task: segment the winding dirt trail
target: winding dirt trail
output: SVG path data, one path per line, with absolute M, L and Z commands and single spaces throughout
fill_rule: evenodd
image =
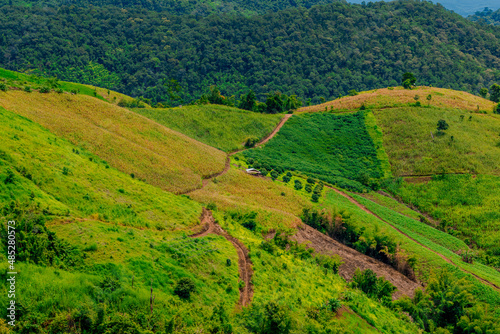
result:
M 439 256 L 445 261 L 465 273 L 467 273 L 473 276 L 485 284 L 497 291 L 500 292 L 500 287 L 497 285 L 469 271 L 465 269 L 461 268 L 454 264 L 451 260 L 440 253 L 432 249 L 416 240 L 410 236 L 382 218 L 358 202 L 353 198 L 347 194 L 337 189 L 331 187 L 327 187 L 334 191 L 338 194 L 348 199 L 352 203 L 361 209 L 365 212 L 373 216 L 382 221 L 395 230 L 399 233 L 423 247 Z
M 202 180 L 202 187 L 193 189 L 180 193 L 178 195 L 185 195 L 197 190 L 202 189 L 209 183 L 209 181 L 228 172 L 230 168 L 230 157 L 240 152 L 247 150 L 249 148 L 245 148 L 228 153 L 226 159 L 225 168 L 221 172 L 211 175 L 207 177 Z M 288 119 L 289 119 L 294 115 L 290 114 L 286 114 L 280 122 L 272 132 L 267 136 L 257 143 L 254 147 L 258 147 L 266 143 L 276 135 Z
M 210 210 L 204 208 L 200 219 L 203 229 L 198 233 L 192 235 L 189 237 L 196 238 L 204 237 L 209 234 L 214 234 L 221 235 L 233 244 L 238 254 L 239 261 L 238 262 L 240 280 L 244 282 L 244 286 L 240 288 L 240 296 L 238 304 L 239 307 L 244 307 L 249 305 L 253 296 L 253 285 L 251 281 L 252 275 L 253 274 L 252 265 L 248 250 L 239 240 L 233 237 L 221 228 L 221 226 L 216 223 Z

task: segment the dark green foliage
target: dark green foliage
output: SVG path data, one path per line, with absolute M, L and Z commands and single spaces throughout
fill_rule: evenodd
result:
M 407 72 L 403 74 L 402 79 L 401 81 L 404 88 L 407 89 L 411 89 L 414 85 L 415 87 L 416 79 L 413 73 L 409 72 Z
M 25 86 L 24 89 L 25 92 L 31 92 L 31 87 L 29 86 Z
M 301 190 L 303 187 L 302 182 L 299 180 L 295 180 L 294 188 L 297 190 Z
M 41 92 L 39 93 L 48 93 L 50 92 L 50 88 L 45 86 L 43 87 L 41 87 L 39 91 Z
M 246 94 L 242 95 L 241 98 L 238 108 L 248 110 L 254 110 L 254 109 L 256 105 L 256 97 L 255 93 L 251 90 Z
M 494 102 L 500 102 L 500 85 L 495 83 L 490 88 L 490 100 Z
M 437 130 L 440 131 L 444 131 L 448 129 L 449 127 L 448 123 L 444 120 L 442 120 L 442 119 L 438 121 L 437 126 Z
M 183 104 L 200 98 L 208 86 L 216 84 L 229 96 L 240 96 L 252 89 L 261 101 L 269 91 L 279 91 L 290 96 L 295 94 L 303 100 L 311 98 L 313 103 L 320 103 L 320 95 L 329 100 L 345 94 L 354 87 L 359 91 L 397 85 L 401 80 L 401 67 L 413 71 L 421 83 L 476 92 L 485 85 L 489 86 L 500 79 L 496 63 L 500 32 L 473 23 L 427 1 L 375 2 L 369 6 L 352 5 L 339 1 L 328 5 L 310 8 L 293 8 L 280 12 L 248 17 L 225 15 L 202 16 L 220 10 L 229 11 L 235 3 L 219 2 L 212 7 L 204 2 L 176 1 L 135 1 L 95 0 L 71 3 L 53 0 L 56 5 L 49 10 L 42 6 L 3 6 L 0 15 L 0 26 L 4 27 L 0 47 L 0 62 L 11 69 L 22 70 L 30 69 L 66 80 L 116 89 L 134 96 L 143 95 L 153 101 L 174 105 Z M 241 7 L 262 13 L 291 6 L 289 1 L 261 1 L 257 3 L 240 0 L 236 9 L 241 14 Z M 166 9 L 176 13 L 197 13 L 193 16 L 177 17 L 166 12 L 161 13 L 131 7 L 135 5 L 151 9 Z M 175 80 L 181 89 L 172 95 L 171 80 Z M 308 3 L 305 7 L 322 1 L 311 0 L 302 2 L 294 1 L 296 5 Z M 409 47 L 412 57 L 405 57 Z M 414 29 L 420 29 L 416 39 Z
M 256 137 L 252 137 L 254 136 L 247 138 L 245 141 L 245 147 L 250 148 L 254 146 L 259 142 L 259 139 Z
M 245 213 L 238 211 L 227 211 L 227 215 L 232 219 L 239 222 L 242 226 L 252 231 L 256 229 L 257 225 L 256 220 L 258 213 L 254 211 L 246 212 Z
M 196 292 L 196 287 L 194 282 L 191 278 L 185 277 L 179 280 L 176 285 L 174 289 L 174 293 L 178 296 L 183 299 L 189 299 L 192 293 Z
M 480 93 L 479 93 L 481 97 L 486 98 L 486 97 L 488 93 L 488 89 L 484 87 L 480 89 Z
M 319 197 L 320 197 L 317 193 L 313 193 L 311 197 L 311 201 L 317 203 L 319 201 Z
M 17 222 L 16 227 L 16 260 L 28 262 L 46 266 L 52 266 L 62 268 L 75 267 L 80 266 L 83 262 L 82 255 L 78 249 L 67 242 L 59 239 L 55 233 L 50 231 L 45 225 L 45 221 L 50 217 L 49 209 L 41 210 L 32 204 L 22 204 L 16 205 L 13 201 L 10 205 L 3 208 L 3 215 Z M 2 239 L 7 240 L 5 224 L 1 224 L 0 229 Z
M 307 183 L 311 184 L 315 184 L 315 180 L 309 177 L 307 179 Z
M 279 173 L 277 171 L 273 170 L 270 174 L 273 181 L 277 179 L 279 175 Z
M 291 178 L 292 176 L 291 172 L 287 172 L 286 175 L 287 177 Z
M 229 334 L 233 333 L 232 325 L 229 320 L 229 317 L 225 308 L 223 304 L 216 305 L 213 310 L 213 313 L 209 320 L 210 320 L 210 326 L 209 333 L 216 334 Z
M 486 310 L 475 301 L 473 296 L 470 292 L 470 287 L 464 279 L 458 281 L 447 271 L 443 270 L 436 277 L 432 278 L 424 292 L 417 290 L 413 299 L 405 297 L 396 303 L 396 306 L 409 314 L 419 326 L 427 331 L 436 328 L 446 328 L 451 330 L 451 333 L 495 333 L 500 330 L 499 323 L 494 320 L 494 315 L 488 314 Z M 467 328 L 476 328 L 472 331 L 466 331 Z
M 290 182 L 291 178 L 286 175 L 285 174 L 282 178 L 283 182 L 287 183 Z
M 351 190 L 361 192 L 366 189 L 370 179 L 376 179 L 382 177 L 381 165 L 377 158 L 376 150 L 372 140 L 365 127 L 363 111 L 355 114 L 344 115 L 324 114 L 319 113 L 296 116 L 287 121 L 280 131 L 280 135 L 272 139 L 261 149 L 254 149 L 243 152 L 246 157 L 250 157 L 261 162 L 267 162 L 271 167 L 278 166 L 286 170 L 298 170 L 310 176 Z M 364 186 L 358 179 L 361 173 L 365 173 L 368 177 Z
M 305 186 L 305 190 L 310 193 L 310 191 L 311 193 L 313 189 L 312 188 L 311 184 L 306 184 Z
M 335 312 L 342 307 L 341 301 L 339 299 L 335 298 L 331 298 L 324 303 L 323 308 L 324 308 L 331 312 Z
M 355 96 L 359 94 L 355 89 L 351 89 L 353 90 L 349 90 L 348 93 L 349 96 Z
M 318 264 L 319 265 L 328 270 L 330 270 L 335 274 L 337 274 L 340 267 L 344 262 L 343 262 L 341 257 L 337 255 L 329 256 L 330 255 L 319 254 L 315 254 L 315 259 Z
M 272 114 L 280 113 L 296 109 L 302 105 L 302 102 L 294 95 L 288 96 L 279 92 L 276 92 L 271 94 L 267 94 L 267 98 L 265 103 L 266 107 L 266 112 Z
M 113 292 L 121 288 L 121 284 L 118 278 L 114 276 L 110 275 L 106 275 L 99 283 L 99 287 L 107 292 Z
M 264 334 L 288 334 L 291 328 L 292 320 L 289 313 L 290 313 L 287 307 L 279 304 L 275 301 L 272 301 L 265 305 L 264 309 L 264 313 L 263 326 L 261 333 Z
M 0 83 L 0 91 L 6 92 L 7 90 L 8 92 L 8 86 L 4 83 Z
M 379 299 L 377 300 L 390 299 L 392 297 L 392 293 L 397 289 L 391 283 L 382 277 L 377 278 L 376 274 L 370 269 L 361 271 L 357 268 L 353 277 L 352 282 L 354 286 L 360 289 L 368 295 L 369 297 Z
M 13 184 L 15 181 L 15 176 L 14 172 L 10 169 L 8 169 L 7 172 L 7 174 L 4 180 L 4 183 L 7 184 Z
M 226 259 L 226 264 L 228 267 L 231 266 L 231 260 L 230 259 Z
M 496 114 L 500 114 L 500 102 L 495 109 L 494 111 Z

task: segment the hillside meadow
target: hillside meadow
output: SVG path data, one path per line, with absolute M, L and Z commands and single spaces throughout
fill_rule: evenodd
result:
M 229 152 L 244 148 L 244 145 L 247 139 L 252 138 L 260 140 L 269 135 L 279 122 L 283 116 L 278 114 L 262 114 L 226 106 L 225 105 L 196 105 L 165 109 L 157 108 L 153 109 L 145 108 L 140 108 L 134 109 L 134 111 L 155 121 L 169 128 L 182 133 L 201 142 L 226 152 Z
M 471 113 L 463 110 L 452 109 L 413 107 L 398 107 L 394 108 L 372 110 L 383 133 L 383 141 L 391 166 L 393 175 L 397 176 L 414 175 L 428 175 L 443 173 L 499 174 L 500 148 L 500 115 L 490 114 Z M 445 132 L 437 132 L 437 124 L 439 120 L 445 120 L 449 127 Z
M 297 113 L 307 112 L 333 111 L 352 110 L 358 109 L 364 106 L 369 109 L 388 108 L 401 107 L 420 102 L 422 106 L 431 106 L 440 108 L 457 109 L 474 112 L 485 112 L 492 113 L 493 109 L 498 104 L 491 101 L 467 92 L 443 88 L 420 86 L 414 88 L 410 90 L 399 86 L 372 90 L 360 92 L 356 95 L 352 96 L 346 96 L 321 104 L 310 106 L 306 106 L 298 109 Z M 426 99 L 430 94 L 431 100 Z M 418 100 L 415 100 L 415 96 L 418 96 Z
M 86 95 L 59 94 L 53 93 L 44 94 L 37 92 L 8 91 L 0 93 L 0 106 L 39 123 L 58 135 L 70 141 L 76 146 L 87 150 L 95 154 L 117 169 L 162 189 L 178 193 L 200 187 L 202 179 L 223 170 L 225 163 L 225 153 L 165 127 L 131 111 Z
M 27 202 L 39 203 L 40 208 L 51 214 L 64 217 L 69 221 L 79 218 L 96 218 L 130 226 L 164 229 L 184 228 L 196 224 L 201 213 L 201 205 L 185 198 L 174 195 L 136 179 L 113 168 L 94 154 L 73 145 L 67 141 L 56 136 L 32 121 L 4 109 L 0 107 L 0 130 L 5 134 L 0 151 L 0 198 L 2 207 Z

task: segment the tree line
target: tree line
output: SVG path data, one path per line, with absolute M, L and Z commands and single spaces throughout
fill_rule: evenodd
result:
M 354 89 L 358 91 L 399 85 L 402 73 L 410 71 L 420 79 L 418 83 L 479 93 L 480 89 L 500 81 L 500 28 L 477 24 L 430 3 L 411 0 L 351 5 L 341 2 L 304 8 L 289 8 L 281 11 L 248 17 L 225 14 L 200 17 L 193 15 L 180 15 L 133 7 L 125 9 L 118 6 L 87 6 L 61 5 L 50 7 L 5 5 L 0 8 L 0 65 L 9 69 L 30 72 L 113 89 L 136 97 L 140 96 L 169 105 L 187 104 L 209 93 L 208 87 L 215 85 L 229 96 L 240 96 L 254 90 L 257 100 L 266 101 L 266 93 L 278 91 L 310 103 L 318 103 L 325 99 L 333 99 Z

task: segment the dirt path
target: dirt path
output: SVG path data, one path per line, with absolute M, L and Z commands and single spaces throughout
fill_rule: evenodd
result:
M 239 261 L 238 262 L 240 280 L 244 282 L 244 286 L 240 288 L 240 296 L 238 304 L 239 307 L 244 307 L 249 305 L 253 296 L 253 284 L 251 283 L 252 273 L 253 275 L 252 264 L 249 255 L 248 249 L 237 239 L 231 236 L 218 225 L 215 221 L 210 210 L 204 208 L 200 219 L 203 230 L 189 237 L 196 238 L 205 236 L 212 233 L 213 234 L 221 235 L 233 244 L 238 254 Z
M 342 257 L 344 262 L 339 269 L 339 275 L 347 280 L 351 280 L 357 268 L 361 270 L 371 269 L 376 273 L 378 277 L 383 277 L 390 281 L 397 289 L 393 298 L 399 298 L 403 295 L 413 297 L 415 289 L 422 287 L 422 284 L 413 281 L 387 264 L 365 255 L 335 240 L 307 225 L 303 224 L 292 238 L 300 243 L 310 241 L 309 247 L 320 253 L 327 254 L 337 254 Z
M 459 267 L 454 264 L 451 260 L 440 253 L 426 246 L 413 238 L 382 218 L 359 203 L 353 198 L 347 194 L 337 189 L 331 187 L 327 187 L 340 195 L 348 199 L 352 203 L 367 213 L 373 216 L 382 221 L 395 230 L 409 239 L 415 242 L 421 246 L 441 257 L 445 261 L 465 273 L 467 273 L 473 276 L 487 285 L 488 285 L 500 293 L 500 287 L 497 285 L 471 272 Z
M 240 152 L 247 150 L 246 148 L 228 153 L 226 160 L 225 166 L 224 170 L 218 173 L 210 175 L 202 180 L 202 188 L 197 188 L 183 192 L 178 195 L 185 195 L 197 190 L 202 189 L 209 183 L 209 181 L 228 172 L 230 168 L 230 157 Z M 274 137 L 279 131 L 287 120 L 291 118 L 292 114 L 286 114 L 280 122 L 273 131 L 273 132 L 256 144 L 254 147 L 258 147 L 264 144 Z

